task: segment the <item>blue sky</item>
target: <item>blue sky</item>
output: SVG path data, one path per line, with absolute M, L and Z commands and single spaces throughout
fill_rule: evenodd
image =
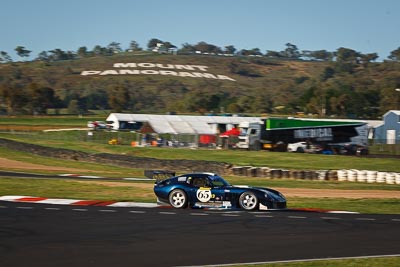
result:
M 350 48 L 363 53 L 378 53 L 380 60 L 387 58 L 390 52 L 400 47 L 400 1 L 396 0 L 200 0 L 112 0 L 1 0 L 0 31 L 0 51 L 5 51 L 17 61 L 14 49 L 20 45 L 32 50 L 31 57 L 35 57 L 42 51 L 57 49 L 76 51 L 81 45 L 91 49 L 96 45 L 106 46 L 113 41 L 120 43 L 124 50 L 129 46 L 130 41 L 136 40 L 144 49 L 150 39 L 155 38 L 170 42 L 179 47 L 184 43 L 195 44 L 202 41 L 219 46 L 233 45 L 238 49 L 246 49 L 259 48 L 264 54 L 266 50 L 282 51 L 286 48 L 285 43 L 295 44 L 299 50 L 322 50 L 335 51 L 340 47 Z

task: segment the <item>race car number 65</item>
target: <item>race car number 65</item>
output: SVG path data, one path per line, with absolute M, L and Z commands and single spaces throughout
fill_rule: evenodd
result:
M 206 202 L 210 200 L 211 198 L 211 190 L 207 189 L 198 189 L 196 195 L 198 200 L 202 202 Z

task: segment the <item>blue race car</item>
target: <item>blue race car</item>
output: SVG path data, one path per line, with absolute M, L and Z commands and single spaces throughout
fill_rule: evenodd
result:
M 240 208 L 245 210 L 286 209 L 286 199 L 281 193 L 275 190 L 267 188 L 242 186 L 232 186 L 221 177 L 212 173 L 192 173 L 173 177 L 160 181 L 156 182 L 154 186 L 154 190 L 159 202 L 170 204 L 173 208 L 184 208 L 188 207 L 197 208 Z

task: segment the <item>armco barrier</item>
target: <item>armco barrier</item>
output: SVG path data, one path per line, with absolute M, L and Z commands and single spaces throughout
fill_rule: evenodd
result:
M 354 169 L 346 170 L 345 169 L 341 170 L 296 170 L 274 169 L 267 167 L 239 166 L 231 167 L 232 174 L 237 176 L 258 177 L 273 179 L 294 179 L 309 180 L 330 181 L 370 183 L 384 183 L 394 185 L 400 185 L 400 173 L 388 172 L 382 172 L 366 170 L 358 170 Z

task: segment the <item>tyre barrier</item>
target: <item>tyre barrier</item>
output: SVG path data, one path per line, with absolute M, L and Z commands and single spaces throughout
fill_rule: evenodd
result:
M 355 182 L 357 179 L 357 174 L 356 170 L 347 170 L 347 180 L 350 182 Z
M 356 174 L 357 176 L 356 181 L 359 182 L 367 182 L 367 171 L 363 170 L 356 170 L 357 174 Z
M 379 172 L 375 171 L 367 171 L 367 182 L 370 183 L 375 183 L 377 178 L 377 173 Z
M 386 177 L 386 183 L 389 184 L 395 184 L 395 178 L 396 180 L 395 173 L 386 173 L 385 179 Z
M 349 180 L 347 178 L 347 171 L 345 170 L 338 170 L 337 173 L 338 181 L 345 181 Z
M 317 179 L 321 181 L 328 180 L 328 171 L 324 170 L 318 170 L 320 171 L 316 171 L 317 177 Z
M 379 183 L 383 183 L 385 182 L 386 174 L 385 172 L 379 172 L 377 173 L 376 182 Z
M 258 177 L 273 179 L 292 179 L 307 180 L 330 181 L 349 182 L 372 183 L 384 183 L 392 185 L 400 185 L 400 173 L 379 171 L 361 170 L 351 169 L 347 170 L 343 169 L 341 170 L 318 170 L 314 171 L 310 170 L 296 170 L 274 169 L 267 167 L 239 166 L 231 168 L 233 175 L 237 176 Z

